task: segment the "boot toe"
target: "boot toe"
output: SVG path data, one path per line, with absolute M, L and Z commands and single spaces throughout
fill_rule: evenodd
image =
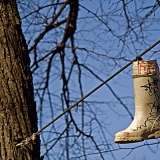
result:
M 139 142 L 144 140 L 144 138 L 141 133 L 137 132 L 132 131 L 134 132 L 120 131 L 122 132 L 118 132 L 115 136 L 115 140 L 114 138 L 115 143 L 122 143 L 120 144 L 130 143 Z

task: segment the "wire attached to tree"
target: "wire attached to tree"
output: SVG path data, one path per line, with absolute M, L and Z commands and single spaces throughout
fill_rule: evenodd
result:
M 159 40 L 156 42 L 147 49 L 140 54 L 135 58 L 132 60 L 127 64 L 115 73 L 112 75 L 107 79 L 91 91 L 83 97 L 78 101 L 73 104 L 73 105 L 68 108 L 62 113 L 50 122 L 43 127 L 38 131 L 28 138 L 27 138 L 21 142 L 16 145 L 17 147 L 19 146 L 23 146 L 27 144 L 32 140 L 34 141 L 36 139 L 36 135 L 37 136 L 45 129 L 49 126 L 56 121 L 66 113 L 76 106 L 85 99 L 101 87 L 117 75 L 129 66 L 135 61 L 140 60 L 142 60 L 142 56 L 144 55 L 153 48 L 160 43 L 160 40 Z

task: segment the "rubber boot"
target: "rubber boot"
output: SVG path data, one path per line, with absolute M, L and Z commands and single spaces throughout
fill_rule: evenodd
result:
M 160 90 L 159 73 L 159 69 L 156 60 L 149 60 L 147 61 L 137 61 L 133 63 L 132 73 L 134 89 L 134 93 L 135 111 L 134 119 L 130 125 L 129 126 L 129 127 L 124 130 L 117 133 L 116 132 L 115 138 L 115 142 L 118 143 L 130 143 L 142 141 L 148 139 L 152 139 L 159 138 L 160 136 Z

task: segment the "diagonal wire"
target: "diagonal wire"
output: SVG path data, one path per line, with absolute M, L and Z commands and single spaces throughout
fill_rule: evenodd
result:
M 26 144 L 28 144 L 28 141 L 33 140 L 37 137 L 35 136 L 40 134 L 40 132 L 41 132 L 49 126 L 56 121 L 66 113 L 76 106 L 85 99 L 101 87 L 117 75 L 133 63 L 133 62 L 138 60 L 139 59 L 149 51 L 153 48 L 160 43 L 160 40 L 159 40 L 156 42 L 147 49 L 140 54 L 135 58 L 132 60 L 127 64 L 119 70 L 112 75 L 107 79 L 99 85 L 96 87 L 91 91 L 79 100 L 73 104 L 73 105 L 68 108 L 58 116 L 43 127 L 38 131 L 35 133 L 33 133 L 33 135 L 25 140 L 24 140 L 16 145 L 16 146 L 20 146 Z
M 73 104 L 73 105 L 68 108 L 62 113 L 46 125 L 37 132 L 38 135 L 40 132 L 41 132 L 50 125 L 57 120 L 66 113 L 73 108 L 78 105 L 78 104 L 89 96 L 105 84 L 121 72 L 129 66 L 135 61 L 137 61 L 137 59 L 141 58 L 141 57 L 153 48 L 158 44 L 160 43 L 160 40 L 157 41 L 157 42 L 152 45 L 147 49 L 140 54 L 135 58 L 132 60 L 127 64 L 115 73 L 112 75 L 107 79 L 91 91 L 83 97 L 78 101 Z

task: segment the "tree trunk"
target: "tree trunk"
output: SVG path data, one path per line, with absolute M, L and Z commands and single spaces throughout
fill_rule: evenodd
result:
M 36 105 L 34 101 L 32 78 L 29 66 L 30 64 L 26 42 L 21 29 L 21 24 L 19 14 L 17 9 L 16 0 L 0 0 L 0 160 L 39 160 L 40 151 L 40 147 L 39 138 L 37 138 L 35 142 L 31 141 L 28 144 L 20 146 L 15 146 L 20 142 L 30 136 L 37 131 L 37 124 Z

